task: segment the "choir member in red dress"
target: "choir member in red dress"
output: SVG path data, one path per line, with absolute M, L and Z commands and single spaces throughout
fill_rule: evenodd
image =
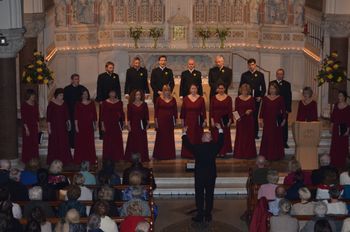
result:
M 286 112 L 284 101 L 282 97 L 278 95 L 278 85 L 272 81 L 269 86 L 269 91 L 268 95 L 263 98 L 261 109 L 259 117 L 260 124 L 263 128 L 263 132 L 261 144 L 260 149 L 260 155 L 264 156 L 268 160 L 279 160 L 284 158 L 284 148 L 283 135 L 282 128 L 286 122 L 285 116 Z
M 206 115 L 205 102 L 203 97 L 198 94 L 198 87 L 195 85 L 190 85 L 190 94 L 184 98 L 182 104 L 180 117 L 182 120 L 182 126 L 187 128 L 187 135 L 191 144 L 197 144 L 201 143 L 201 139 L 203 134 L 203 129 L 206 125 L 205 118 L 206 120 Z M 189 158 L 193 159 L 193 154 L 182 145 L 181 156 L 183 158 Z
M 350 119 L 350 107 L 346 101 L 347 97 L 347 93 L 344 91 L 339 91 L 338 96 L 338 103 L 334 105 L 334 107 L 331 116 L 331 128 L 332 138 L 330 151 L 331 163 L 334 166 L 338 168 L 344 168 L 346 165 L 346 160 L 349 153 L 349 141 Z
M 242 84 L 239 90 L 240 95 L 235 99 L 235 112 L 238 113 L 236 120 L 236 135 L 234 147 L 234 158 L 243 159 L 251 159 L 256 157 L 257 155 L 255 140 L 255 126 L 254 122 L 255 102 L 254 98 L 251 95 L 251 90 L 250 85 L 245 83 L 246 84 Z
M 68 107 L 67 106 L 63 99 L 64 95 L 64 91 L 61 87 L 55 90 L 54 97 L 49 103 L 47 109 L 47 128 L 49 136 L 48 147 L 47 163 L 50 164 L 54 160 L 60 160 L 64 164 L 68 164 L 72 162 L 72 158 L 70 150 L 69 145 L 68 131 L 71 129 L 71 125 L 69 119 Z
M 232 115 L 232 98 L 225 93 L 226 89 L 224 83 L 218 83 L 217 88 L 217 94 L 211 98 L 210 107 L 211 123 L 212 127 L 211 130 L 214 142 L 218 140 L 219 134 L 218 129 L 214 126 L 218 123 L 220 123 L 224 133 L 224 144 L 219 153 L 219 157 L 224 157 L 228 153 L 232 153 L 232 144 L 230 128 L 231 124 L 233 120 Z
M 163 85 L 162 93 L 158 99 L 157 97 L 155 108 L 155 117 L 154 115 L 155 120 L 156 136 L 155 144 L 153 154 L 154 159 L 175 159 L 176 157 L 175 145 L 174 134 L 174 126 L 176 125 L 177 115 L 177 104 L 175 98 L 171 94 L 171 88 L 167 85 Z
M 313 91 L 312 90 L 310 87 L 304 87 L 302 94 L 303 95 L 303 99 L 299 101 L 298 108 L 297 116 L 296 121 L 304 121 L 308 122 L 313 121 L 318 121 L 317 105 L 316 101 L 312 100 Z
M 142 162 L 148 162 L 149 160 L 148 146 L 147 135 L 147 130 L 149 127 L 149 112 L 147 104 L 144 100 L 146 95 L 140 90 L 133 90 L 129 98 L 129 102 L 127 108 L 127 128 L 129 132 L 127 142 L 125 157 L 126 160 L 131 161 L 131 155 L 134 153 L 140 153 Z
M 124 159 L 124 151 L 123 144 L 122 131 L 124 126 L 125 116 L 123 109 L 123 102 L 117 98 L 117 93 L 113 88 L 108 94 L 109 98 L 102 102 L 101 107 L 101 129 L 103 136 L 103 160 L 108 160 L 119 161 Z
M 36 103 L 36 98 L 37 96 L 33 89 L 28 89 L 26 92 L 26 100 L 22 103 L 21 108 L 21 117 L 23 125 L 22 134 L 22 162 L 26 164 L 32 159 L 39 157 L 39 145 L 38 147 L 39 141 L 39 112 L 38 107 Z
M 94 101 L 91 101 L 89 91 L 86 89 L 81 92 L 81 101 L 76 103 L 74 113 L 75 133 L 76 131 L 75 138 L 74 163 L 79 165 L 83 161 L 88 161 L 92 164 L 96 164 L 97 160 L 95 146 L 94 133 L 96 126 L 97 117 L 96 108 Z

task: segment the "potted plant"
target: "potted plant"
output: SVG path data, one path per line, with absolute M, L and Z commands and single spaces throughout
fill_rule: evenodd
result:
M 202 48 L 206 48 L 205 40 L 206 41 L 209 37 L 210 39 L 211 34 L 212 34 L 210 29 L 208 28 L 199 28 L 197 31 L 198 36 L 202 39 Z
M 129 35 L 132 39 L 133 37 L 134 43 L 134 47 L 137 48 L 138 48 L 138 40 L 140 39 L 143 32 L 142 29 L 142 27 L 134 27 L 136 28 L 130 27 L 129 30 Z
M 215 34 L 220 40 L 220 48 L 224 48 L 224 43 L 229 33 L 229 28 L 216 28 L 216 30 Z
M 149 32 L 149 36 L 153 38 L 154 41 L 153 48 L 157 48 L 157 44 L 158 40 L 162 35 L 163 37 L 163 32 L 164 32 L 163 28 L 153 27 L 154 28 L 150 28 Z
M 46 62 L 45 64 L 44 56 L 40 53 L 42 52 L 35 51 L 33 54 L 33 60 L 31 64 L 26 65 L 22 74 L 22 82 L 28 84 L 48 84 L 52 81 L 54 80 L 54 73 L 48 68 Z

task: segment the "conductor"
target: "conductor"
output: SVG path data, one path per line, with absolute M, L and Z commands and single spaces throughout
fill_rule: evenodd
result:
M 210 222 L 212 218 L 211 212 L 213 208 L 213 201 L 215 185 L 216 178 L 217 174 L 216 167 L 216 157 L 224 143 L 224 137 L 223 130 L 218 122 L 215 126 L 219 131 L 219 137 L 217 143 L 212 141 L 212 136 L 210 132 L 205 132 L 202 137 L 202 143 L 198 144 L 191 144 L 187 136 L 187 127 L 183 127 L 183 134 L 182 138 L 184 146 L 193 153 L 195 160 L 195 170 L 194 174 L 195 178 L 195 198 L 197 211 L 197 215 L 191 219 L 196 222 Z M 204 207 L 204 198 L 205 200 L 205 210 Z

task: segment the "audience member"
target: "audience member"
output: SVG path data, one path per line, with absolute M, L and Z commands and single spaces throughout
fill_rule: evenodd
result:
M 350 164 L 347 169 L 347 171 L 342 172 L 340 175 L 340 185 L 350 185 Z
M 337 214 L 343 215 L 348 213 L 347 207 L 345 202 L 339 201 L 339 199 L 341 192 L 336 187 L 332 187 L 329 191 L 330 200 L 329 203 L 326 199 L 325 203 L 327 204 L 327 214 L 332 215 L 339 215 Z
M 303 183 L 306 185 L 312 185 L 311 176 L 311 172 L 309 171 L 304 171 L 302 170 L 300 162 L 294 158 L 289 162 L 288 167 L 289 165 L 289 171 L 288 175 L 284 178 L 284 184 L 287 185 L 291 185 L 295 183 L 295 179 L 296 179 L 295 175 L 299 175 L 300 177 L 300 173 L 303 177 Z
M 344 220 L 343 223 L 341 232 L 349 232 L 350 230 L 350 218 L 348 218 Z
M 146 189 L 141 186 L 142 180 L 142 176 L 140 172 L 136 171 L 132 171 L 129 176 L 129 187 L 126 188 L 122 193 L 122 199 L 125 201 L 132 199 L 132 193 L 135 188 L 142 188 L 142 194 L 141 199 L 146 200 L 148 200 L 147 191 Z
M 314 211 L 315 217 L 311 220 L 307 222 L 305 226 L 301 229 L 301 232 L 314 232 L 315 223 L 320 220 L 328 219 L 330 226 L 331 224 L 332 231 L 336 231 L 336 227 L 334 221 L 326 217 L 327 211 L 327 205 L 323 202 L 316 202 L 314 205 Z
M 87 227 L 87 231 L 90 232 L 102 232 L 104 231 L 100 229 L 101 223 L 101 219 L 98 215 L 94 214 L 93 214 L 91 215 L 90 215 L 88 220 Z
M 123 175 L 123 184 L 125 185 L 129 185 L 129 177 L 131 172 L 136 171 L 140 172 L 142 176 L 142 179 L 141 184 L 144 185 L 151 185 L 153 190 L 156 189 L 156 184 L 154 179 L 152 175 L 152 171 L 149 169 L 143 166 L 141 160 L 141 155 L 138 153 L 134 153 L 131 157 L 132 161 L 132 165 L 124 170 Z M 149 181 L 152 180 L 152 182 Z
M 304 177 L 303 173 L 301 169 L 300 169 L 296 171 L 295 170 L 293 178 L 294 176 L 294 179 L 292 185 L 287 189 L 287 193 L 285 197 L 286 199 L 291 200 L 298 200 L 299 198 L 299 192 L 298 194 L 299 189 L 305 186 L 304 181 Z
M 308 188 L 304 187 L 303 187 L 299 189 L 298 194 L 299 192 L 299 197 L 301 201 L 300 203 L 296 203 L 292 206 L 291 213 L 293 215 L 314 215 L 314 202 L 310 201 L 311 195 L 311 193 Z
M 331 161 L 330 156 L 326 154 L 325 154 L 321 156 L 319 160 L 320 165 L 319 169 L 313 170 L 311 176 L 312 180 L 312 184 L 315 185 L 323 184 L 325 181 L 325 180 L 327 173 L 335 173 L 337 177 L 338 181 L 339 179 L 339 175 L 338 170 L 334 167 L 330 165 Z
M 95 207 L 94 211 L 101 219 L 101 224 L 100 229 L 105 232 L 118 232 L 118 228 L 116 224 L 108 215 L 109 207 L 107 202 L 105 201 L 99 201 L 93 206 Z
M 33 185 L 37 184 L 37 172 L 40 167 L 40 162 L 38 158 L 32 158 L 26 165 L 26 166 L 25 170 L 22 171 L 20 175 L 20 182 L 24 184 L 25 185 Z
M 30 216 L 34 208 L 40 208 L 45 215 L 45 216 L 50 217 L 54 217 L 55 215 L 52 208 L 49 204 L 48 202 L 43 201 L 43 191 L 41 187 L 39 186 L 35 186 L 30 189 L 29 190 L 29 197 L 30 201 L 24 206 L 24 217 L 28 219 Z
M 336 231 L 332 231 L 331 225 L 329 223 L 327 219 L 321 219 L 323 220 L 319 220 L 315 223 L 314 232 L 334 232 Z
M 42 189 L 43 194 L 42 196 L 42 200 L 45 201 L 51 201 L 56 200 L 57 194 L 55 188 L 51 185 L 49 185 L 48 180 L 48 178 L 49 174 L 47 169 L 42 168 L 37 171 L 37 177 L 38 181 L 37 186 L 40 186 Z
M 67 192 L 67 196 L 68 200 L 60 204 L 58 210 L 58 216 L 61 218 L 63 218 L 70 209 L 76 209 L 79 214 L 81 217 L 85 217 L 86 215 L 86 206 L 79 202 L 78 199 L 80 197 L 81 191 L 79 187 L 75 185 L 70 185 L 68 188 Z
M 0 184 L 4 184 L 4 183 L 8 182 L 9 178 L 9 172 L 11 168 L 11 162 L 8 160 L 3 159 L 1 160 L 0 161 Z
M 115 165 L 113 160 L 103 160 L 102 167 L 98 174 L 98 178 L 101 174 L 107 174 L 109 177 L 110 182 L 109 184 L 113 185 L 117 185 L 121 184 L 121 181 L 119 176 L 115 169 Z M 103 183 L 97 183 L 101 185 Z M 99 181 L 99 178 L 98 179 Z
M 66 214 L 64 220 L 57 224 L 55 228 L 55 232 L 86 232 L 86 229 L 84 225 L 80 224 L 80 217 L 79 213 L 76 209 L 72 208 L 66 212 Z
M 280 231 L 289 232 L 298 232 L 299 230 L 298 220 L 297 219 L 290 216 L 289 213 L 291 209 L 291 204 L 288 200 L 284 199 L 282 199 L 279 203 L 279 215 L 277 216 L 272 216 L 270 220 L 270 232 L 282 232 Z
M 84 176 L 80 173 L 78 173 L 74 175 L 73 180 L 73 185 L 75 185 L 79 186 L 80 190 L 81 190 L 81 194 L 78 200 L 85 201 L 91 201 L 92 199 L 92 191 L 88 188 L 85 185 L 84 187 L 85 180 Z
M 149 232 L 150 228 L 150 224 L 148 222 L 144 221 L 140 222 L 139 222 L 136 227 L 135 231 L 138 232 Z
M 277 184 L 279 179 L 278 172 L 275 170 L 269 170 L 267 175 L 267 179 L 268 183 L 266 184 L 261 185 L 258 191 L 258 199 L 260 199 L 262 197 L 266 197 L 267 200 L 273 200 L 276 198 L 275 193 L 276 187 L 277 189 Z
M 85 180 L 84 184 L 87 185 L 96 185 L 96 178 L 90 171 L 90 165 L 89 161 L 83 161 L 80 166 L 80 173 L 84 176 Z
M 20 182 L 20 175 L 21 173 L 19 169 L 15 168 L 11 168 L 9 175 L 9 180 L 6 184 L 6 186 L 8 189 L 10 193 L 10 197 L 11 201 L 26 201 L 29 199 L 28 196 L 28 190 L 26 186 Z
M 52 231 L 52 227 L 51 223 L 46 220 L 46 216 L 43 210 L 39 207 L 36 207 L 32 209 L 28 218 L 29 221 L 36 221 L 40 224 L 41 232 L 50 232 Z
M 54 189 L 59 190 L 64 188 L 68 186 L 69 185 L 69 181 L 67 177 L 62 174 L 63 168 L 63 163 L 59 160 L 54 160 L 50 165 L 49 169 L 48 184 L 52 186 Z
M 284 199 L 286 195 L 286 191 L 284 187 L 282 186 L 278 186 L 276 189 L 275 193 L 276 195 L 276 199 L 270 202 L 269 203 L 269 212 L 276 216 L 279 214 L 279 207 L 280 209 L 279 202 L 283 199 Z
M 324 182 L 321 184 L 317 186 L 316 199 L 321 200 L 328 199 L 330 198 L 329 194 L 329 190 L 334 187 L 339 188 L 337 189 L 341 190 L 344 188 L 337 183 L 339 183 L 339 179 L 335 172 L 332 172 L 326 171 L 325 174 Z M 341 192 L 342 194 L 342 191 Z
M 13 217 L 12 210 L 12 203 L 9 201 L 2 201 L 0 205 L 0 225 L 1 231 L 6 232 L 22 232 L 23 230 L 22 226 L 19 221 L 19 220 Z
M 110 175 L 106 172 L 102 172 L 100 171 L 98 175 L 97 180 L 98 187 L 93 190 L 93 199 L 94 201 L 99 200 L 99 196 L 98 195 L 101 190 L 104 186 L 110 187 L 112 186 L 110 178 Z M 121 191 L 116 189 L 113 189 L 114 200 L 117 201 L 122 199 L 121 196 Z
M 30 220 L 30 222 L 29 220 L 25 226 L 25 228 L 24 232 L 41 232 L 40 222 L 39 224 L 38 222 L 34 220 Z
M 134 232 L 136 229 L 138 223 L 140 222 L 144 222 L 145 220 L 145 218 L 141 216 L 128 216 L 124 218 L 124 219 L 120 225 L 120 232 Z
M 110 217 L 115 217 L 119 215 L 119 213 L 118 208 L 114 202 L 114 189 L 106 185 L 104 186 L 102 186 L 102 187 L 98 193 L 98 200 L 102 200 L 107 202 L 109 207 L 108 214 L 106 214 Z M 90 214 L 96 213 L 96 207 L 94 207 L 95 204 L 94 204 L 91 211 Z
M 133 190 L 132 195 L 132 199 L 124 203 L 120 211 L 120 216 L 124 217 L 127 216 L 151 216 L 151 212 L 150 207 L 147 201 L 141 199 L 143 193 L 143 189 L 140 187 L 135 187 Z
M 267 178 L 268 170 L 269 170 L 266 166 L 266 160 L 264 156 L 257 156 L 256 161 L 256 167 L 253 171 L 252 176 L 252 180 L 251 180 L 253 184 L 266 184 L 268 183 Z
M 0 204 L 2 204 L 4 202 L 10 202 L 12 203 L 12 214 L 15 219 L 21 219 L 22 217 L 22 211 L 20 206 L 16 203 L 11 202 L 10 200 L 10 194 L 7 188 L 5 187 L 0 187 Z

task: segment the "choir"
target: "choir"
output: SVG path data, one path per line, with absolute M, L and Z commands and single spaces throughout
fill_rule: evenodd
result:
M 215 125 L 220 124 L 224 134 L 224 144 L 217 155 L 222 158 L 231 152 L 236 159 L 251 159 L 257 156 L 255 141 L 258 137 L 259 126 L 262 130 L 262 137 L 259 154 L 272 161 L 284 159 L 284 148 L 288 148 L 288 115 L 291 111 L 291 84 L 284 80 L 285 71 L 281 69 L 276 70 L 276 80 L 269 83 L 267 96 L 263 73 L 257 71 L 256 60 L 248 59 L 248 71 L 242 74 L 237 97 L 233 101 L 228 92 L 232 79 L 232 70 L 224 66 L 224 58 L 218 55 L 215 60 L 216 66 L 209 71 L 210 98 L 208 121 L 200 71 L 195 69 L 195 60 L 191 58 L 187 63 L 188 69 L 181 73 L 180 98 L 181 111 L 178 116 L 178 104 L 172 93 L 175 85 L 172 70 L 166 66 L 167 57 L 163 55 L 158 58 L 158 66 L 152 70 L 150 84 L 153 91 L 154 111 L 154 127 L 156 131 L 153 159 L 163 160 L 176 158 L 174 131 L 180 117 L 182 127 L 186 127 L 188 140 L 192 144 L 199 144 L 205 128 L 208 124 L 214 141 L 218 141 L 219 133 Z M 48 104 L 46 117 L 48 137 L 48 148 L 47 163 L 59 159 L 65 164 L 72 163 L 79 164 L 86 160 L 92 163 L 97 163 L 94 135 L 95 130 L 99 129 L 103 145 L 102 159 L 116 161 L 126 160 L 130 162 L 132 153 L 140 153 L 143 162 L 150 161 L 147 132 L 150 126 L 148 105 L 145 100 L 150 93 L 147 80 L 148 74 L 147 70 L 141 66 L 141 60 L 137 57 L 132 60 L 132 66 L 127 70 L 124 94 L 128 100 L 126 116 L 124 111 L 118 74 L 114 73 L 114 64 L 108 61 L 105 66 L 106 71 L 98 76 L 96 101 L 99 109 L 99 117 L 97 117 L 96 104 L 90 97 L 89 91 L 79 83 L 79 74 L 71 75 L 71 84 L 64 89 L 56 89 L 54 97 Z M 344 167 L 349 150 L 350 107 L 346 101 L 348 97 L 346 92 L 339 91 L 338 102 L 334 105 L 331 115 L 331 129 L 332 139 L 330 153 L 332 164 L 337 167 Z M 39 148 L 40 132 L 38 107 L 36 103 L 36 92 L 28 89 L 25 101 L 21 104 L 22 130 L 22 160 L 25 164 L 31 159 L 39 156 Z M 305 87 L 298 105 L 296 121 L 318 121 L 317 104 L 312 98 L 313 93 L 311 87 Z M 182 146 L 181 157 L 193 159 L 193 155 L 186 147 Z M 233 122 L 236 127 L 236 134 L 233 148 L 230 129 Z M 128 135 L 124 152 L 122 131 L 128 129 Z M 74 148 L 73 157 L 70 149 Z

